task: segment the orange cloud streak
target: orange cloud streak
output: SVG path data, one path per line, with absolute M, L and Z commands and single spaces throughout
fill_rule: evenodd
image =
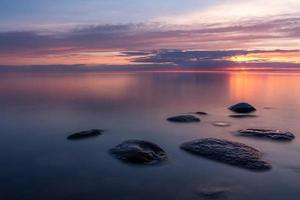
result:
M 0 61 L 1 65 L 53 65 L 57 64 L 68 65 L 80 64 L 93 65 L 127 65 L 140 64 L 131 62 L 131 59 L 137 58 L 137 56 L 124 56 L 118 52 L 84 52 L 82 53 L 74 53 L 54 55 L 49 54 L 43 55 L 30 55 L 32 54 L 22 55 L 0 54 Z

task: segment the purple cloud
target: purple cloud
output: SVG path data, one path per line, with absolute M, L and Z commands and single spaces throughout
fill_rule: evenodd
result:
M 56 56 L 72 58 L 73 55 L 94 53 L 97 52 L 124 52 L 123 56 L 128 57 L 135 56 L 140 57 L 132 59 L 132 63 L 143 63 L 147 64 L 152 63 L 160 64 L 165 63 L 182 66 L 183 65 L 195 66 L 201 64 L 209 66 L 212 63 L 221 65 L 228 64 L 229 61 L 223 58 L 231 56 L 248 54 L 250 51 L 239 51 L 230 49 L 300 49 L 299 34 L 300 36 L 300 18 L 289 18 L 282 16 L 277 16 L 277 18 L 254 20 L 246 20 L 237 24 L 208 24 L 184 26 L 166 25 L 156 23 L 152 24 L 132 24 L 110 25 L 103 25 L 79 27 L 71 31 L 54 33 L 29 31 L 9 32 L 0 32 L 0 62 L 9 57 L 10 59 L 26 57 Z M 162 49 L 175 49 L 173 50 L 160 50 Z
M 250 21 L 245 21 L 241 24 L 233 25 L 215 24 L 184 27 L 170 26 L 158 24 L 147 25 L 143 24 L 105 25 L 85 27 L 79 28 L 66 33 L 48 34 L 27 31 L 21 32 L 4 32 L 0 33 L 0 52 L 16 52 L 31 51 L 43 53 L 45 49 L 57 49 L 58 52 L 64 49 L 75 51 L 90 50 L 100 51 L 115 50 L 131 50 L 175 48 L 178 49 L 207 49 L 214 50 L 218 49 L 247 48 L 255 48 L 255 44 L 250 43 L 264 43 L 264 40 L 272 40 L 275 38 L 279 41 L 286 39 L 291 40 L 299 40 L 300 18 L 286 18 L 284 19 L 277 19 Z M 284 43 L 277 48 L 285 48 Z

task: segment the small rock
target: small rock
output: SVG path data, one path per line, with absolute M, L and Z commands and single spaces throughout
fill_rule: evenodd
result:
M 246 129 L 238 131 L 239 135 L 244 136 L 256 137 L 260 137 L 267 138 L 275 140 L 286 140 L 290 141 L 294 139 L 295 137 L 293 133 L 285 131 L 278 130 L 260 129 Z
M 208 115 L 208 113 L 204 112 L 197 112 L 194 114 L 201 115 Z
M 262 109 L 271 110 L 269 109 L 274 109 L 274 107 L 265 107 Z
M 225 127 L 229 127 L 230 125 L 230 123 L 226 122 L 214 122 L 213 124 L 214 126 Z
M 245 114 L 237 114 L 233 115 L 229 115 L 229 117 L 236 118 L 252 118 L 257 117 L 257 115 Z
M 256 111 L 256 109 L 251 105 L 247 103 L 242 102 L 244 103 L 239 103 L 228 108 L 232 111 L 238 113 L 250 113 Z
M 193 154 L 205 157 L 206 158 L 214 160 L 228 164 L 252 170 L 259 170 L 259 171 L 271 169 L 271 165 L 267 162 L 261 159 L 262 157 L 262 153 L 254 148 L 241 143 L 233 142 L 226 140 L 211 138 L 201 139 L 188 142 L 181 145 L 181 149 Z
M 137 164 L 145 164 L 149 165 L 156 164 L 167 159 L 167 156 L 164 150 L 155 144 L 146 141 L 138 140 L 128 140 L 118 145 L 110 150 L 110 152 L 113 156 L 122 161 Z
M 82 131 L 71 135 L 67 137 L 67 139 L 72 140 L 83 139 L 93 137 L 100 135 L 105 131 L 103 130 L 96 129 L 92 129 L 87 131 Z
M 177 116 L 168 118 L 167 120 L 171 122 L 183 123 L 187 123 L 200 122 L 200 119 L 192 115 L 180 115 L 182 116 Z
M 199 196 L 209 199 L 223 199 L 228 195 L 226 195 L 229 191 L 229 189 L 225 187 L 204 187 L 197 189 L 197 191 L 196 191 Z

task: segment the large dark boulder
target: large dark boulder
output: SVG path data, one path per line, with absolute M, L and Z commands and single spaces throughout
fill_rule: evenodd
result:
M 181 115 L 179 116 L 171 117 L 167 119 L 167 120 L 171 122 L 184 123 L 189 123 L 200 122 L 200 119 L 192 115 Z
M 188 142 L 181 145 L 181 149 L 182 149 L 190 153 L 221 162 L 240 167 L 252 170 L 267 170 L 271 169 L 271 165 L 267 162 L 262 159 L 262 153 L 254 148 L 241 143 L 234 142 L 226 140 L 211 138 L 201 139 Z
M 94 129 L 90 129 L 92 130 L 83 131 L 76 133 L 73 134 L 67 137 L 67 139 L 71 140 L 75 140 L 88 138 L 93 137 L 100 135 L 104 132 L 104 130 Z
M 122 143 L 111 149 L 110 148 L 110 152 L 113 156 L 122 161 L 137 164 L 145 164 L 149 165 L 156 164 L 167 159 L 167 156 L 164 150 L 155 144 L 154 144 L 150 142 L 139 140 L 129 140 Z
M 243 103 L 239 103 L 234 105 L 228 108 L 232 111 L 238 113 L 250 113 L 256 111 L 256 109 L 251 105 L 247 103 L 241 102 Z
M 266 138 L 274 140 L 278 140 L 289 141 L 293 140 L 295 137 L 293 133 L 285 131 L 278 130 L 262 129 L 243 129 L 245 130 L 240 130 L 238 131 L 239 135 L 244 136 L 255 137 L 262 138 Z

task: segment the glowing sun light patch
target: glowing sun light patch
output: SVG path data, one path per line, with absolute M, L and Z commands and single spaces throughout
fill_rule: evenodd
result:
M 264 62 L 268 62 L 272 63 L 273 62 L 292 63 L 300 63 L 300 51 L 295 51 L 293 52 L 267 52 L 251 53 L 244 55 L 238 55 L 229 57 L 226 59 L 233 62 L 244 63 L 253 63 Z

